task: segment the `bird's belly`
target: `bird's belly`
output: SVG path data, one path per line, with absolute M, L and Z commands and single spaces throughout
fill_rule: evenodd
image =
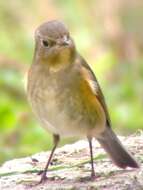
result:
M 58 134 L 62 136 L 84 136 L 94 133 L 93 135 L 95 136 L 104 130 L 105 126 L 105 115 L 103 110 L 98 102 L 92 100 L 92 98 L 87 97 L 87 93 L 86 93 L 79 87 L 80 85 L 78 80 L 70 82 L 67 80 L 60 80 L 55 77 L 47 79 L 43 77 L 42 79 L 35 80 L 33 83 L 29 81 L 29 89 L 28 93 L 29 101 L 32 105 L 33 111 L 41 123 L 43 127 L 54 134 Z
M 101 131 L 104 125 L 103 121 L 99 120 L 95 109 L 93 114 L 89 112 L 90 109 L 87 110 L 86 106 L 84 104 L 78 96 L 74 97 L 69 94 L 65 96 L 54 93 L 56 92 L 51 90 L 45 94 L 41 96 L 40 94 L 36 93 L 36 97 L 32 98 L 31 99 L 33 110 L 34 111 L 43 127 L 49 131 L 55 134 L 60 134 L 58 135 L 68 137 L 81 136 L 85 136 L 89 134 L 87 133 L 92 133 L 92 129 L 97 134 Z M 62 94 L 66 94 L 66 91 L 65 93 Z
M 59 134 L 61 136 L 83 136 L 86 132 L 84 127 L 85 123 L 84 122 L 81 127 L 81 123 L 83 123 L 79 120 L 81 120 L 81 116 L 79 114 L 78 117 L 76 119 L 72 119 L 68 114 L 66 109 L 64 107 L 59 110 L 56 101 L 55 101 L 51 99 L 48 103 L 40 102 L 40 100 L 38 100 L 35 102 L 34 102 L 32 106 L 35 113 L 35 114 L 44 128 L 51 132 L 55 134 Z

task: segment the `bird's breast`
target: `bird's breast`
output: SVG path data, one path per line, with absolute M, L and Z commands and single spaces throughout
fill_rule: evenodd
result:
M 84 90 L 89 90 L 87 89 L 83 89 L 81 79 L 78 75 L 75 77 L 64 74 L 64 79 L 63 75 L 59 76 L 48 76 L 45 74 L 37 76 L 41 76 L 34 80 L 28 82 L 28 92 L 29 100 L 32 106 L 34 112 L 44 127 L 53 133 L 58 134 L 62 136 L 81 136 L 85 135 L 90 131 L 94 129 L 96 125 L 103 124 L 100 119 L 98 107 L 96 107 L 92 100 L 87 97 L 87 91 L 85 94 Z M 70 79 L 74 78 L 74 80 Z

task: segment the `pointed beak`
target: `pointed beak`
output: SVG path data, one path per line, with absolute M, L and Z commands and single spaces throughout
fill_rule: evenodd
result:
M 59 40 L 58 45 L 65 46 L 66 46 L 70 45 L 71 41 L 70 39 L 65 36 L 63 38 Z
M 61 45 L 66 46 L 68 46 L 70 44 L 70 40 L 66 40 L 64 41 L 63 41 Z

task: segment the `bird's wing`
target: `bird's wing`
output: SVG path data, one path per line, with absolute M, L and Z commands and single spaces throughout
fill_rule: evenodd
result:
M 98 100 L 99 102 L 102 106 L 105 113 L 106 117 L 107 126 L 110 127 L 111 125 L 111 123 L 108 111 L 107 106 L 105 102 L 104 96 L 97 80 L 93 72 L 89 66 L 84 59 L 80 56 L 78 58 L 78 64 L 81 64 L 82 72 L 83 73 L 85 77 L 84 77 L 85 79 L 88 83 L 93 93 Z

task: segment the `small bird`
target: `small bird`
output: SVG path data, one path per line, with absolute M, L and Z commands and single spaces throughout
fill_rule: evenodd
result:
M 127 151 L 123 146 L 111 128 L 111 123 L 108 111 L 103 94 L 94 73 L 86 62 L 79 54 L 76 49 L 74 42 L 69 33 L 65 25 L 61 22 L 56 20 L 52 20 L 42 24 L 35 30 L 35 51 L 33 61 L 28 74 L 28 82 L 27 89 L 28 99 L 36 116 L 43 127 L 51 133 L 53 134 L 54 145 L 44 170 L 41 177 L 40 183 L 46 179 L 46 173 L 55 150 L 61 137 L 78 137 L 80 138 L 87 137 L 89 145 L 91 160 L 91 178 L 94 179 L 96 178 L 93 161 L 92 140 L 95 137 L 109 155 L 113 161 L 118 167 L 125 168 L 127 167 L 138 168 L 139 166 L 135 160 Z

